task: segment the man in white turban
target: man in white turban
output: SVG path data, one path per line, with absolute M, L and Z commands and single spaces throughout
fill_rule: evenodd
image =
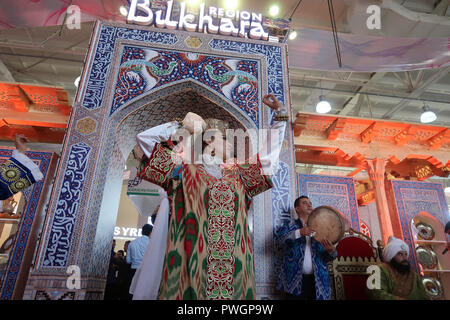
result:
M 380 288 L 368 289 L 368 295 L 370 299 L 385 300 L 418 300 L 429 299 L 421 280 L 418 274 L 411 270 L 411 266 L 408 259 L 409 255 L 409 247 L 404 241 L 391 236 L 388 241 L 388 243 L 384 249 L 382 254 L 384 262 L 379 265 L 380 271 Z

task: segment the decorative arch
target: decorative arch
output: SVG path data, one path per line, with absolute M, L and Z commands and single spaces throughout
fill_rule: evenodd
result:
M 150 113 L 155 102 L 175 94 L 194 92 L 203 101 L 210 101 L 223 117 L 228 117 L 237 126 L 246 129 L 265 129 L 272 123 L 272 113 L 265 109 L 261 109 L 261 98 L 266 93 L 272 93 L 290 109 L 286 49 L 286 44 L 231 38 L 215 35 L 196 33 L 195 47 L 191 46 L 193 33 L 181 31 L 98 22 L 95 27 L 64 142 L 62 154 L 48 206 L 48 215 L 43 227 L 40 245 L 27 286 L 28 296 L 34 298 L 45 296 L 54 299 L 69 297 L 76 299 L 102 299 L 105 282 L 109 248 L 118 207 L 117 197 L 122 186 L 123 161 L 133 146 L 129 145 L 136 132 L 144 128 L 143 124 L 133 127 L 128 123 L 137 120 L 144 122 L 151 118 L 150 127 L 167 121 L 168 112 Z M 272 191 L 256 196 L 253 202 L 254 212 L 254 244 L 257 297 L 275 296 L 272 249 L 273 223 L 281 213 L 278 204 L 284 199 L 294 198 L 296 181 L 287 177 L 295 175 L 292 131 L 288 127 L 285 138 L 285 145 L 280 156 L 280 163 L 283 169 L 274 180 Z M 143 65 L 128 75 L 127 98 L 117 103 L 118 86 L 125 69 L 133 67 L 139 59 L 144 60 Z M 67 268 L 72 265 L 79 266 L 82 275 L 81 290 L 67 289 Z M 198 75 L 186 74 L 182 63 L 193 62 L 196 54 L 207 58 L 195 64 Z M 159 76 L 159 82 L 150 86 L 144 81 L 155 75 Z M 155 52 L 177 64 L 171 64 L 151 56 Z M 190 55 L 186 61 L 181 58 L 182 54 Z M 50 278 L 53 289 L 48 289 Z M 127 52 L 128 48 L 138 48 Z
M 163 123 L 175 117 L 182 118 L 189 111 L 197 113 L 204 118 L 213 117 L 219 118 L 229 123 L 231 129 L 258 129 L 249 117 L 240 108 L 218 94 L 210 88 L 206 88 L 194 80 L 189 79 L 176 82 L 150 91 L 130 101 L 122 106 L 111 118 L 111 131 L 116 126 L 119 142 L 121 145 L 130 145 L 131 140 L 130 138 L 134 139 L 136 134 L 149 128 Z M 173 106 L 169 106 L 165 105 L 166 108 L 161 108 L 152 111 L 156 102 L 181 94 L 188 94 L 193 92 L 200 98 L 200 102 L 208 103 L 212 106 L 220 107 L 211 111 L 199 105 L 194 105 L 188 110 L 181 105 Z M 133 126 L 137 128 L 131 133 L 125 132 L 127 139 L 119 133 L 126 123 L 135 122 L 130 119 L 138 119 L 142 122 Z M 159 113 L 170 111 L 169 116 L 162 118 L 158 116 L 151 118 Z M 134 145 L 128 151 L 121 146 L 120 148 L 125 158 L 130 152 Z M 258 141 L 253 136 L 253 142 Z M 256 149 L 256 145 L 252 145 L 253 149 Z

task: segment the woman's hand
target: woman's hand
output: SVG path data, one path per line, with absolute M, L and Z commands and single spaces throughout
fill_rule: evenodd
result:
M 205 130 L 206 126 L 206 122 L 202 119 L 202 117 L 192 112 L 188 112 L 185 117 L 182 121 L 184 127 L 192 134 L 194 133 L 195 128 L 195 124 L 198 123 L 197 126 L 200 124 L 202 131 Z

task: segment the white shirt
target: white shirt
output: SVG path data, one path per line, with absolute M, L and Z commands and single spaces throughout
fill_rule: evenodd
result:
M 306 243 L 305 254 L 303 264 L 302 273 L 305 274 L 313 274 L 312 258 L 311 249 L 311 238 L 310 236 L 306 236 Z
M 148 236 L 144 235 L 134 240 L 129 244 L 127 252 L 126 259 L 127 263 L 131 264 L 131 268 L 134 269 L 138 269 L 143 259 L 147 246 L 148 245 L 150 240 Z
M 309 236 L 305 236 L 306 240 L 306 244 L 304 258 L 302 270 L 303 275 L 304 274 L 313 274 L 312 258 L 311 249 L 311 237 Z M 298 230 L 295 230 L 295 235 L 296 239 L 301 238 L 300 229 L 296 229 Z

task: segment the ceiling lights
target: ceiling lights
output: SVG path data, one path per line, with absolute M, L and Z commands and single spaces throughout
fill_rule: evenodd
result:
M 119 11 L 122 16 L 127 16 L 128 14 L 128 9 L 124 6 L 120 6 Z
M 327 113 L 331 111 L 331 106 L 329 102 L 325 99 L 325 96 L 321 95 L 320 94 L 319 100 L 321 100 L 317 103 L 316 108 L 316 112 L 319 113 L 323 114 Z
M 297 38 L 297 32 L 294 30 L 292 30 L 289 35 L 289 40 L 293 40 Z
M 78 87 L 80 80 L 80 76 L 79 76 L 75 79 L 74 84 L 77 88 Z
M 436 114 L 432 111 L 431 111 L 429 106 L 425 104 L 424 105 L 422 108 L 423 112 L 420 117 L 421 124 L 422 123 L 430 123 L 436 120 L 437 118 Z

